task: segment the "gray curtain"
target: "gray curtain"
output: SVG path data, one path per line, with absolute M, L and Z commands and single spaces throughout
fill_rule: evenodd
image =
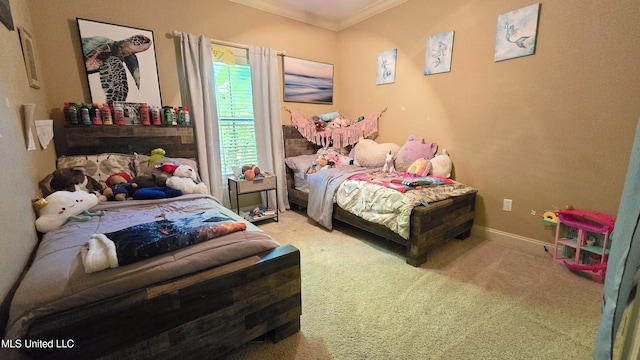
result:
M 280 98 L 281 78 L 278 68 L 277 54 L 276 50 L 254 46 L 249 46 L 249 61 L 251 70 L 256 136 L 256 142 L 258 154 L 258 163 L 262 169 L 273 172 L 277 177 L 278 208 L 282 210 L 289 209 L 288 196 L 286 186 L 284 155 L 284 147 L 281 118 L 281 102 Z M 268 204 L 274 204 L 276 200 L 274 194 L 270 190 Z
M 186 87 L 186 95 L 195 135 L 199 172 L 204 183 L 208 186 L 210 193 L 220 201 L 224 201 L 225 193 L 222 178 L 217 111 L 214 88 L 211 49 L 211 39 L 186 33 L 174 33 L 181 37 L 181 51 L 183 68 Z
M 611 359 L 617 331 L 620 325 L 624 312 L 628 305 L 632 291 L 637 284 L 634 278 L 640 265 L 640 135 L 640 122 L 639 120 L 627 173 L 626 180 L 620 203 L 614 230 L 611 237 L 611 246 L 604 286 L 602 313 L 601 320 L 597 332 L 593 358 L 597 360 Z

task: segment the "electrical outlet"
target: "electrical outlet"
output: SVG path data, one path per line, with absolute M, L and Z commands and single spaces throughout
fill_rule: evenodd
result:
M 511 211 L 512 209 L 512 199 L 503 199 L 503 211 Z

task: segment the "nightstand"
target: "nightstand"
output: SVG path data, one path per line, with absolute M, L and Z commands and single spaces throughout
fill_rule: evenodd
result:
M 253 222 L 269 219 L 273 219 L 278 222 L 277 184 L 277 177 L 274 175 L 263 177 L 258 177 L 251 180 L 240 180 L 233 177 L 228 177 L 229 200 L 234 192 L 235 196 L 238 216 L 240 215 L 239 200 L 239 196 L 241 195 L 259 192 L 267 192 L 273 190 L 275 191 L 276 198 L 275 209 L 275 213 L 247 219 L 248 221 Z M 268 196 L 266 204 L 268 208 Z

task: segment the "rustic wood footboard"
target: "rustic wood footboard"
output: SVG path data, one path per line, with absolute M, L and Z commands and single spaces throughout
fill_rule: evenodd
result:
M 301 303 L 300 252 L 291 245 L 286 245 L 267 252 L 171 281 L 153 285 L 149 287 L 39 319 L 32 324 L 26 339 L 56 340 L 56 350 L 36 350 L 23 348 L 19 350 L 31 358 L 102 358 L 111 359 L 134 358 L 139 359 L 216 358 L 243 344 L 263 335 L 268 335 L 276 342 L 297 332 L 300 328 Z
M 345 210 L 334 204 L 333 211 L 333 219 L 350 224 L 368 232 L 400 244 L 406 247 L 406 263 L 415 266 L 419 266 L 427 260 L 427 253 L 435 247 L 440 245 L 453 238 L 464 239 L 470 236 L 474 216 L 476 192 L 440 201 L 424 206 L 415 207 L 412 211 L 410 222 L 410 235 L 407 240 L 384 226 L 367 221 Z M 284 125 L 283 129 L 285 145 L 285 157 L 291 157 L 313 153 L 318 149 L 304 139 L 293 126 Z M 294 189 L 293 172 L 287 168 L 287 189 L 290 206 L 304 208 L 308 207 L 308 193 Z

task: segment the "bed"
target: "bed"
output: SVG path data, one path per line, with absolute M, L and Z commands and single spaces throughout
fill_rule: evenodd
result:
M 300 253 L 294 246 L 280 244 L 258 228 L 224 207 L 209 194 L 187 194 L 166 199 L 112 201 L 101 203 L 90 210 L 102 214 L 87 221 L 71 221 L 44 235 L 13 297 L 0 358 L 165 358 L 218 357 L 256 338 L 268 337 L 277 342 L 297 332 L 300 328 L 301 304 Z M 110 235 L 140 225 L 192 220 L 199 217 L 204 221 L 242 226 L 212 239 L 202 239 L 192 245 L 133 261 L 129 264 L 90 273 L 85 272 L 86 264 L 81 254 L 88 238 L 95 233 Z M 107 149 L 95 144 L 93 149 L 98 155 Z M 100 132 L 95 128 L 87 131 Z
M 354 226 L 381 237 L 406 247 L 406 263 L 415 266 L 419 266 L 427 260 L 427 255 L 430 250 L 453 238 L 462 239 L 469 237 L 473 223 L 475 201 L 477 190 L 461 185 L 462 190 L 454 196 L 426 204 L 427 206 L 413 206 L 408 217 L 408 226 L 405 237 L 385 225 L 366 220 L 344 209 L 337 204 L 333 204 L 331 218 Z M 295 125 L 283 125 L 285 155 L 287 164 L 287 184 L 288 198 L 292 207 L 306 208 L 308 212 L 312 210 L 317 211 L 309 208 L 309 188 L 300 190 L 295 181 L 296 169 L 290 165 L 290 159 L 310 157 L 318 151 L 319 146 L 312 143 L 302 136 Z

